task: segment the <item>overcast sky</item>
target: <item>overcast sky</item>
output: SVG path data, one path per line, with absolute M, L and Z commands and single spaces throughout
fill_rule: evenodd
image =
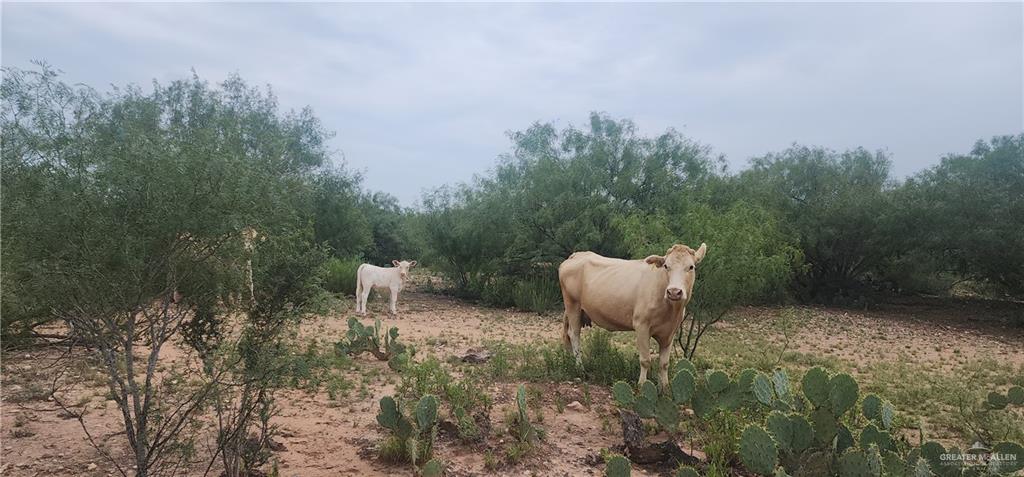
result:
M 794 142 L 842 149 L 859 146 L 890 151 L 899 177 L 935 164 L 943 154 L 968 151 L 976 139 L 1024 131 L 1024 13 L 1021 2 L 997 4 L 560 4 L 556 5 L 134 4 L 22 4 L 2 3 L 2 65 L 27 68 L 31 59 L 45 60 L 66 73 L 65 79 L 100 87 L 182 78 L 194 68 L 202 78 L 218 82 L 234 71 L 251 83 L 271 85 L 287 109 L 310 105 L 335 136 L 337 159 L 364 173 L 367 187 L 392 193 L 408 206 L 415 203 L 423 189 L 468 179 L 491 168 L 497 156 L 510 150 L 505 131 L 526 129 L 535 121 L 586 126 L 590 110 L 634 120 L 644 135 L 655 135 L 671 127 L 727 156 L 732 171 L 743 168 L 750 157 L 783 149 Z

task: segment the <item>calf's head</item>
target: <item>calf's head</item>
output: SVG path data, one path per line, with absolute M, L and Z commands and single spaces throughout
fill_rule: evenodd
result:
M 416 267 L 417 261 L 405 261 L 393 260 L 393 266 L 399 270 L 399 274 L 402 281 L 408 280 L 410 268 Z
M 651 255 L 646 258 L 645 262 L 660 268 L 667 274 L 668 280 L 664 295 L 667 300 L 674 301 L 686 301 L 691 297 L 693 287 L 696 277 L 696 265 L 700 263 L 706 253 L 707 247 L 703 242 L 698 249 L 694 250 L 685 245 L 676 244 L 671 247 L 664 256 Z

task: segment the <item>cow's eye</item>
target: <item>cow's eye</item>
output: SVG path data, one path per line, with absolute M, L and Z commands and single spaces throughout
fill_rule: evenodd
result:
M 667 270 L 670 270 L 670 267 L 666 264 L 662 266 Z
M 689 270 L 694 270 L 695 267 L 692 264 L 690 267 L 689 265 Z

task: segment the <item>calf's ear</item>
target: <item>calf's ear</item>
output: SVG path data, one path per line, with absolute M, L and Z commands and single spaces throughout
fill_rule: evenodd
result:
M 417 261 L 416 260 L 412 260 L 410 263 L 410 268 L 415 267 L 417 265 Z
M 706 243 L 702 243 L 695 253 L 695 261 L 696 263 L 700 263 L 702 259 L 703 259 L 705 255 L 707 250 L 707 246 Z
M 644 261 L 648 264 L 655 265 L 653 266 L 659 267 L 663 266 L 665 262 L 665 257 L 656 255 L 651 255 L 646 257 Z
M 400 263 L 399 262 L 398 260 L 393 260 L 392 262 L 393 266 L 398 267 Z

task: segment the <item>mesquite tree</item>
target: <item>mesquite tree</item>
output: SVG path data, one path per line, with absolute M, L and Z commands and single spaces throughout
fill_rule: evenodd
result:
M 188 429 L 233 368 L 212 367 L 206 380 L 186 385 L 157 369 L 163 347 L 184 328 L 204 338 L 190 340 L 202 352 L 213 352 L 212 337 L 225 331 L 202 320 L 238 309 L 249 311 L 247 319 L 295 313 L 314 282 L 304 276 L 278 272 L 293 269 L 316 270 L 312 254 L 294 253 L 296 249 L 315 251 L 311 227 L 311 176 L 326 159 L 325 134 L 310 112 L 281 114 L 273 95 L 249 87 L 236 77 L 214 87 L 195 77 L 146 90 L 134 86 L 105 94 L 61 82 L 57 73 L 44 66 L 38 71 L 7 70 L 2 88 L 4 272 L 4 300 L 5 336 L 18 321 L 29 331 L 36 323 L 60 319 L 71 325 L 71 337 L 87 344 L 102 357 L 139 477 L 173 472 L 194 450 Z M 256 230 L 270 246 L 246 246 L 246 230 Z M 253 263 L 255 286 L 250 287 L 246 264 Z M 261 263 L 273 263 L 272 269 L 261 269 Z M 274 246 L 286 240 L 291 248 Z

